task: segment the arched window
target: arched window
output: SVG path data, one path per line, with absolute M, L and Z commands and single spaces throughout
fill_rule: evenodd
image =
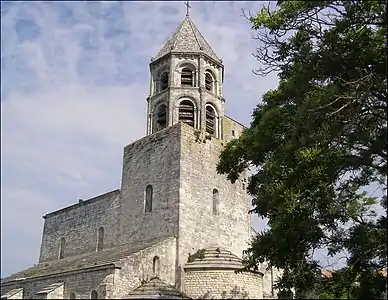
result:
M 206 107 L 206 132 L 214 136 L 216 136 L 217 123 L 216 122 L 216 115 L 215 110 L 212 106 L 208 105 Z
M 160 269 L 160 260 L 158 256 L 155 256 L 153 259 L 153 276 L 155 277 L 159 277 Z
M 155 132 L 156 132 L 165 128 L 166 128 L 167 124 L 167 108 L 165 104 L 160 104 L 156 110 L 155 119 Z
M 91 293 L 91 299 L 98 299 L 98 295 L 97 291 L 93 290 Z
M 145 213 L 153 211 L 152 210 L 153 190 L 152 185 L 147 185 L 145 193 Z
M 181 72 L 181 86 L 184 87 L 193 87 L 194 80 L 193 75 L 193 73 L 191 69 L 189 68 L 183 68 Z
M 165 72 L 161 75 L 160 80 L 160 91 L 162 91 L 166 89 L 167 87 L 168 89 L 169 77 L 167 72 Z
M 194 127 L 194 123 L 195 115 L 194 107 L 193 103 L 189 100 L 184 100 L 180 103 L 179 108 L 179 121 L 180 121 Z
M 213 204 L 213 215 L 218 215 L 219 213 L 219 193 L 217 189 L 213 189 L 213 196 L 212 200 Z
M 75 294 L 76 293 L 70 293 L 69 298 L 70 299 L 76 299 Z
M 214 93 L 215 91 L 215 85 L 214 78 L 212 74 L 209 73 L 211 72 L 206 72 L 205 75 L 205 86 L 206 90 L 210 91 Z
M 59 259 L 65 258 L 64 257 L 65 253 L 65 238 L 63 238 L 65 237 L 61 238 L 59 248 Z
M 98 230 L 98 236 L 97 247 L 97 251 L 99 251 L 103 250 L 104 236 L 104 228 L 102 227 L 101 226 Z
M 233 130 L 232 129 L 231 133 L 234 138 L 235 136 L 235 131 Z

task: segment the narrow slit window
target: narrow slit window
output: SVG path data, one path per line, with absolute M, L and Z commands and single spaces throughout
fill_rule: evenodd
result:
M 61 238 L 59 248 L 59 259 L 60 259 L 64 258 L 65 254 L 65 238 L 63 238 L 65 237 Z
M 151 212 L 152 210 L 153 192 L 153 190 L 152 185 L 147 185 L 145 193 L 145 213 Z
M 180 121 L 194 127 L 195 111 L 194 106 L 192 102 L 188 100 L 185 100 L 181 102 L 179 106 L 179 121 Z
M 98 230 L 98 238 L 97 247 L 97 251 L 99 251 L 103 250 L 104 244 L 104 228 L 102 227 L 101 226 Z
M 155 277 L 159 277 L 160 269 L 160 260 L 158 256 L 155 256 L 153 259 L 153 276 Z
M 217 189 L 213 189 L 213 196 L 212 200 L 213 204 L 213 215 L 218 215 L 219 213 L 219 193 Z

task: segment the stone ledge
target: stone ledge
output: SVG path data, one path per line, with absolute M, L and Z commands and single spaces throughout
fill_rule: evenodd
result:
M 90 272 L 112 268 L 116 268 L 117 269 L 122 268 L 112 263 L 108 263 L 110 264 L 105 264 L 93 266 L 85 267 L 81 269 L 72 270 L 68 271 L 60 271 L 41 275 L 33 276 L 22 278 L 13 278 L 8 280 L 6 277 L 6 279 L 1 281 L 1 285 L 4 286 L 12 284 L 16 282 L 22 282 L 33 281 L 39 278 L 39 279 L 43 278 L 52 277 L 58 276 L 58 274 L 65 275 L 71 275 L 79 273 Z
M 54 276 L 58 274 L 72 274 L 87 271 L 93 271 L 110 268 L 121 268 L 121 260 L 136 253 L 148 248 L 159 244 L 171 239 L 176 239 L 173 237 L 167 236 L 148 240 L 138 241 L 132 244 L 125 244 L 114 248 L 108 249 L 98 252 L 90 253 L 78 256 L 67 257 L 63 259 L 45 262 L 41 263 L 36 266 L 32 267 L 11 275 L 1 280 L 1 285 L 22 280 L 33 280 L 37 278 L 44 277 Z
M 20 296 L 18 295 L 23 294 L 23 288 L 16 288 L 11 290 L 5 294 L 1 296 L 1 299 L 11 299 L 15 296 Z
M 44 288 L 36 293 L 37 294 L 47 294 L 64 285 L 64 283 L 56 283 L 52 284 Z
M 81 201 L 80 202 L 75 204 L 58 210 L 47 214 L 42 218 L 46 219 L 53 216 L 63 212 L 66 211 L 85 205 L 87 205 L 106 197 L 111 195 L 115 195 L 117 196 L 120 192 L 119 188 L 115 190 L 111 191 L 104 194 L 99 195 L 95 197 L 91 198 L 87 200 Z

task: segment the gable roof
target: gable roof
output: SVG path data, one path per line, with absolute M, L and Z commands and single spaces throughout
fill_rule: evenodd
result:
M 21 296 L 22 298 L 23 294 L 23 288 L 15 288 L 17 289 L 13 289 L 9 291 L 5 294 L 1 296 L 1 299 L 10 299 L 15 296 Z
M 175 32 L 168 40 L 166 43 L 154 58 L 156 60 L 170 53 L 176 52 L 181 53 L 185 53 L 201 52 L 205 54 L 217 62 L 221 63 L 221 61 L 204 38 L 193 22 L 187 15 Z
M 136 243 L 123 245 L 97 252 L 89 253 L 77 256 L 66 257 L 62 259 L 58 260 L 45 261 L 34 266 L 1 279 L 1 284 L 15 280 L 25 279 L 50 275 L 87 269 L 102 268 L 113 268 L 115 267 L 120 268 L 121 264 L 120 265 L 121 260 L 129 256 L 147 248 L 166 241 L 172 238 L 167 237 L 162 237 L 153 239 L 141 241 L 137 241 Z

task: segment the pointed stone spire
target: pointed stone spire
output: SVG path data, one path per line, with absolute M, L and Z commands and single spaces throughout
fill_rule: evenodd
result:
M 153 60 L 156 60 L 170 53 L 190 53 L 201 52 L 211 58 L 217 62 L 222 63 L 210 46 L 206 41 L 189 16 L 186 16 L 183 21 L 172 36 L 168 40 Z

